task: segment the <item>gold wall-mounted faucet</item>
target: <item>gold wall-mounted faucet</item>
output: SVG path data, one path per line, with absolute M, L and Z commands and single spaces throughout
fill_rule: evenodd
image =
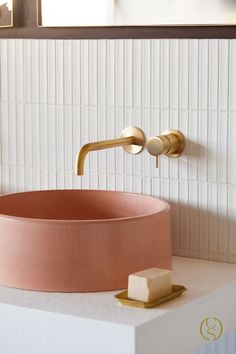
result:
M 82 147 L 76 157 L 75 172 L 78 175 L 84 175 L 84 165 L 85 159 L 88 153 L 92 151 L 96 151 L 110 148 L 122 146 L 124 150 L 128 153 L 133 154 L 137 154 L 141 152 L 145 148 L 146 144 L 146 138 L 144 132 L 140 128 L 134 127 L 128 127 L 123 130 L 120 138 L 108 140 L 93 142 L 86 144 Z
M 151 137 L 147 142 L 147 149 L 150 154 L 156 157 L 156 167 L 158 167 L 159 163 L 159 156 L 163 154 L 169 157 L 174 157 L 174 158 L 178 157 L 183 153 L 185 146 L 185 138 L 184 136 L 180 131 L 171 129 L 161 133 L 163 134 L 159 136 Z

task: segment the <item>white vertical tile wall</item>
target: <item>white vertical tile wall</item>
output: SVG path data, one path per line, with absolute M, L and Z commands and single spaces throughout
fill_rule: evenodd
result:
M 26 190 L 54 188 L 93 188 L 123 190 L 163 197 L 172 204 L 173 253 L 179 255 L 236 263 L 236 59 L 236 40 L 72 40 L 12 40 L 0 39 L 0 129 L 1 133 L 0 152 L 1 167 L 0 172 L 2 193 Z M 185 154 L 179 159 L 161 158 L 160 168 L 156 170 L 154 159 L 145 152 L 138 156 L 129 156 L 120 149 L 91 153 L 87 160 L 84 178 L 74 176 L 73 169 L 75 154 L 83 143 L 94 140 L 118 137 L 123 128 L 130 125 L 142 127 L 148 136 L 158 134 L 168 128 L 180 128 L 188 140 Z
M 92 40 L 88 41 L 36 40 L 10 40 L 0 39 L 0 182 L 1 193 L 38 189 L 59 188 L 94 188 L 130 191 L 164 198 L 170 202 L 172 207 L 172 234 L 174 254 L 220 261 L 236 263 L 236 49 L 236 40 Z M 73 165 L 76 152 L 85 142 L 118 136 L 125 126 L 135 125 L 143 128 L 148 136 L 158 134 L 169 127 L 181 129 L 188 139 L 185 155 L 178 159 L 161 158 L 160 169 L 155 169 L 155 161 L 146 152 L 134 157 L 124 154 L 121 149 L 91 153 L 86 163 L 86 172 L 84 178 L 74 176 Z M 217 342 L 199 349 L 195 354 L 234 354 L 236 350 L 235 333 L 230 333 Z
M 191 354 L 235 354 L 236 352 L 236 331 L 232 331 L 232 332 L 226 334 L 216 341 L 212 342 L 209 342 L 205 345 L 204 345 L 195 352 Z

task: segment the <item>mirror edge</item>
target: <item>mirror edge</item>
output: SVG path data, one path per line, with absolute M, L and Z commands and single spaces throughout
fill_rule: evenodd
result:
M 40 0 L 36 0 L 36 5 L 37 21 L 37 27 L 41 27 L 43 26 L 42 23 L 42 1 Z

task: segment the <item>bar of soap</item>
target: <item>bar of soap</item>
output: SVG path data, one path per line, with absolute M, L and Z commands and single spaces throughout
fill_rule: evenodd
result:
M 128 280 L 128 298 L 134 300 L 145 302 L 150 302 L 165 296 L 169 295 L 172 291 L 172 272 L 168 270 L 159 268 L 153 268 L 145 270 L 129 275 Z

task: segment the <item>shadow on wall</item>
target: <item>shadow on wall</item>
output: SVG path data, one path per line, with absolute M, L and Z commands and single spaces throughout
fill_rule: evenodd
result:
M 214 212 L 205 208 L 194 206 L 188 204 L 169 201 L 171 208 L 172 246 L 174 255 L 205 259 L 215 261 L 230 262 L 230 244 L 229 229 L 234 230 L 236 229 L 236 219 L 230 219 L 227 214 L 225 215 L 219 211 Z
M 191 158 L 198 159 L 201 157 L 205 156 L 207 150 L 205 146 L 201 145 L 200 144 L 190 140 L 186 139 L 186 150 L 184 153 L 184 155 L 186 155 Z
M 206 146 L 192 140 L 190 140 L 186 138 L 185 141 L 185 149 L 182 155 L 181 154 L 181 158 L 186 157 L 193 162 L 200 159 L 205 159 L 209 150 L 209 147 Z

